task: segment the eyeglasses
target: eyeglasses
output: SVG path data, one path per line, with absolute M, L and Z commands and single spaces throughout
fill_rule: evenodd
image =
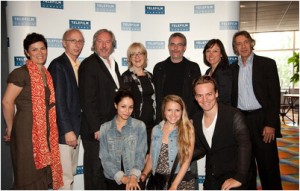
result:
M 68 41 L 75 45 L 76 43 L 77 45 L 77 43 L 81 45 L 85 43 L 85 41 L 83 40 L 69 39 L 71 40 L 66 40 L 64 41 Z
M 185 46 L 185 44 L 181 43 L 176 44 L 174 43 L 170 43 L 169 46 L 174 47 L 176 46 L 181 47 Z
M 143 56 L 146 54 L 142 52 L 136 52 L 138 53 L 134 53 L 130 54 L 130 57 L 135 57 L 140 56 L 138 57 Z

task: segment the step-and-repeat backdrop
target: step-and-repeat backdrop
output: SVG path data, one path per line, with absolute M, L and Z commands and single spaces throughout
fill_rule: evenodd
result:
M 133 42 L 140 42 L 144 44 L 148 52 L 148 65 L 147 69 L 152 72 L 155 64 L 165 59 L 169 56 L 168 49 L 168 39 L 171 34 L 175 32 L 182 32 L 187 38 L 187 49 L 185 53 L 185 57 L 199 64 L 202 74 L 206 71 L 207 67 L 203 64 L 203 56 L 202 51 L 207 41 L 213 38 L 219 38 L 223 43 L 231 62 L 237 59 L 232 50 L 231 44 L 232 36 L 239 28 L 239 1 L 156 1 L 151 1 L 38 1 L 7 1 L 7 11 L 8 45 L 10 71 L 23 65 L 26 59 L 23 49 L 23 41 L 27 34 L 33 32 L 41 33 L 46 37 L 48 44 L 48 56 L 46 67 L 55 58 L 64 52 L 62 45 L 62 36 L 65 31 L 70 28 L 76 28 L 81 30 L 85 38 L 85 44 L 82 52 L 80 56 L 80 61 L 91 54 L 92 39 L 95 32 L 100 29 L 105 28 L 113 31 L 117 40 L 117 45 L 114 54 L 115 60 L 118 62 L 121 73 L 127 70 L 127 61 L 126 54 L 128 46 Z M 75 178 L 74 188 L 80 190 L 84 189 L 83 178 L 83 149 L 81 145 L 80 150 L 79 164 Z M 198 160 L 199 188 L 201 189 L 205 174 L 204 167 L 205 159 Z

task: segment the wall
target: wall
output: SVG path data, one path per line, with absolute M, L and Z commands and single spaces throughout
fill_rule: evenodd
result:
M 7 20 L 9 43 L 8 52 L 9 50 L 9 65 L 10 71 L 24 64 L 25 60 L 22 47 L 23 40 L 28 33 L 35 32 L 43 34 L 47 38 L 48 44 L 48 57 L 46 67 L 56 57 L 62 54 L 63 50 L 61 43 L 62 35 L 67 28 L 78 28 L 82 30 L 86 42 L 80 58 L 81 60 L 90 55 L 93 35 L 98 29 L 105 28 L 112 30 L 115 34 L 117 39 L 117 46 L 114 53 L 115 60 L 118 62 L 121 74 L 127 69 L 126 52 L 129 45 L 135 41 L 142 42 L 146 47 L 148 51 L 148 70 L 152 72 L 154 65 L 158 62 L 168 57 L 168 37 L 174 32 L 182 32 L 188 39 L 185 56 L 189 59 L 198 63 L 201 69 L 202 75 L 208 68 L 204 65 L 202 53 L 204 44 L 212 38 L 219 38 L 224 44 L 228 55 L 231 61 L 236 59 L 231 48 L 231 42 L 232 36 L 239 28 L 239 1 L 105 1 L 18 1 L 20 2 L 9 1 L 7 8 Z M 82 166 L 82 158 L 80 157 L 78 172 L 74 183 L 76 189 L 83 189 Z M 198 161 L 199 174 L 204 176 L 204 159 Z M 83 151 L 82 146 L 80 153 L 82 155 Z

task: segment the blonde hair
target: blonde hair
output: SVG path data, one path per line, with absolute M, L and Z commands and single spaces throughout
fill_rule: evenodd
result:
M 193 154 L 189 152 L 189 149 L 192 145 L 191 140 L 191 136 L 194 132 L 194 128 L 188 117 L 185 104 L 181 97 L 180 97 L 176 95 L 167 95 L 164 99 L 162 105 L 162 116 L 165 121 L 167 120 L 164 114 L 165 109 L 167 103 L 172 102 L 178 103 L 181 107 L 182 111 L 182 115 L 177 125 L 178 125 L 178 134 L 177 138 L 178 148 L 178 152 L 179 160 L 180 164 L 182 164 Z
M 128 47 L 127 52 L 127 56 L 128 68 L 131 68 L 133 65 L 130 58 L 131 58 L 131 57 L 134 52 L 134 50 L 139 49 L 141 49 L 142 52 L 145 56 L 145 62 L 143 64 L 143 68 L 146 68 L 147 66 L 147 51 L 145 47 L 142 43 L 136 42 L 133 43 Z

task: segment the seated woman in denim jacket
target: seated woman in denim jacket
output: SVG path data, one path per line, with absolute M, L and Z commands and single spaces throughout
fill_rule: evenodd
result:
M 134 100 L 132 94 L 126 90 L 119 90 L 116 95 L 114 103 L 117 110 L 117 115 L 112 120 L 101 125 L 100 130 L 100 156 L 104 170 L 104 173 L 109 190 L 136 190 L 140 188 L 138 181 L 140 179 L 141 171 L 144 167 L 147 148 L 147 137 L 145 124 L 141 121 L 130 117 L 133 111 L 134 105 Z
M 150 152 L 150 156 L 143 171 L 141 178 L 142 182 L 146 180 L 148 174 L 152 171 L 153 176 L 157 173 L 162 174 L 167 176 L 170 175 L 171 171 L 176 155 L 180 156 L 179 157 L 179 161 L 177 166 L 175 172 L 174 180 L 170 186 L 169 190 L 179 190 L 183 189 L 188 190 L 195 190 L 195 179 L 184 181 L 183 179 L 189 168 L 193 153 L 194 149 L 195 137 L 194 132 L 194 128 L 188 118 L 186 111 L 185 105 L 183 101 L 179 96 L 173 95 L 169 95 L 164 98 L 162 106 L 163 121 L 154 127 L 152 131 L 152 135 Z M 164 189 L 168 189 L 165 186 Z

